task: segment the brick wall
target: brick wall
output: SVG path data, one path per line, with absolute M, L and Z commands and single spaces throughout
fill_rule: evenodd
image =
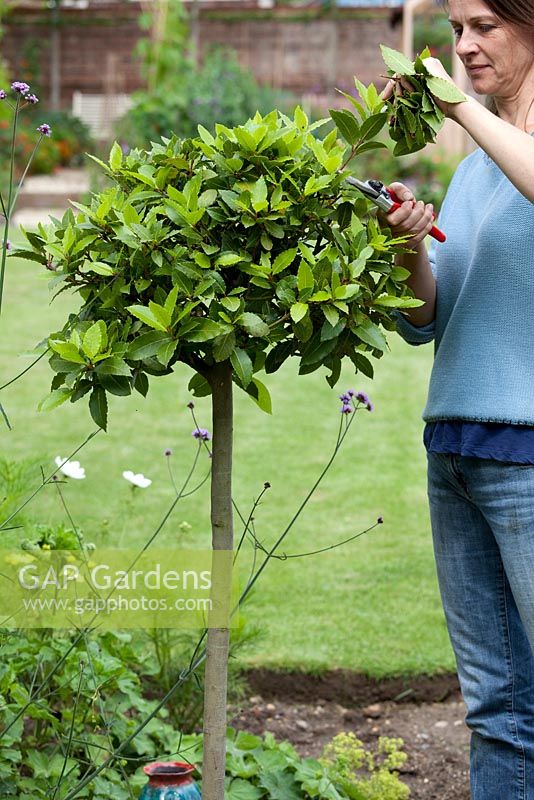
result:
M 265 12 L 244 3 L 202 3 L 199 28 L 199 46 L 201 54 L 212 44 L 224 44 L 235 49 L 241 63 L 250 68 L 261 82 L 329 103 L 340 96 L 333 92 L 334 86 L 346 90 L 352 88 L 354 73 L 364 82 L 377 81 L 384 68 L 377 44 L 381 42 L 400 48 L 400 25 L 394 25 L 392 16 L 399 13 L 390 9 L 338 9 L 331 13 L 316 9 L 298 10 L 276 7 Z M 56 36 L 60 42 L 61 64 L 61 103 L 70 109 L 73 91 L 77 90 L 87 93 L 129 93 L 141 85 L 138 65 L 133 54 L 135 45 L 142 33 L 137 24 L 141 4 L 133 3 L 107 1 L 89 5 L 86 10 L 68 7 L 61 10 L 61 21 Z M 53 39 L 50 11 L 43 11 L 41 6 L 17 7 L 6 21 L 1 53 L 9 65 L 10 76 L 36 83 L 46 99 L 50 83 L 50 56 Z

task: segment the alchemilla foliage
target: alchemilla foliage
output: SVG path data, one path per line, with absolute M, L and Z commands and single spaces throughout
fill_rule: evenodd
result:
M 299 107 L 291 119 L 276 110 L 233 128 L 217 124 L 213 134 L 199 125 L 199 137 L 182 141 L 174 137 L 124 156 L 118 144 L 113 145 L 108 165 L 100 162 L 113 184 L 93 197 L 90 206 L 76 204 L 77 210 L 26 235 L 32 249 L 18 251 L 15 255 L 42 262 L 53 274 L 51 285 L 56 291 L 76 290 L 82 298 L 81 310 L 48 339 L 53 372 L 52 392 L 40 406 L 47 408 L 88 395 L 91 414 L 100 427 L 107 427 L 107 394 L 126 395 L 135 390 L 146 396 L 150 377 L 170 373 L 177 360 L 186 363 L 196 372 L 189 387 L 198 395 L 210 393 L 206 375 L 213 364 L 230 359 L 235 383 L 251 395 L 264 410 L 270 410 L 270 395 L 257 374 L 274 372 L 290 357 L 298 358 L 300 374 L 326 366 L 331 386 L 338 380 L 343 356 L 349 356 L 357 371 L 373 376 L 369 356 L 380 357 L 388 346 L 381 328 L 393 329 L 392 310 L 418 305 L 403 282 L 409 273 L 393 263 L 405 240 L 392 238 L 389 230 L 380 228 L 371 204 L 344 181 L 346 163 L 361 151 L 382 145 L 373 139 L 387 121 L 374 86 L 368 92 L 348 149 L 335 128 L 322 139 L 317 134 L 327 120 L 311 124 Z

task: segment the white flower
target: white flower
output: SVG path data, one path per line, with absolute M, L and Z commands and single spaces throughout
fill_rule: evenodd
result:
M 140 488 L 146 488 L 151 485 L 152 481 L 140 473 L 135 474 L 132 470 L 127 470 L 122 473 L 123 477 L 134 485 Z
M 85 479 L 85 469 L 81 467 L 79 461 L 70 461 L 57 455 L 55 462 L 61 472 L 66 476 L 75 479 Z

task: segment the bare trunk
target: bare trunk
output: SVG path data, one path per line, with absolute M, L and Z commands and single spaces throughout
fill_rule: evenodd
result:
M 226 361 L 213 367 L 208 377 L 212 390 L 213 435 L 211 497 L 212 550 L 233 550 L 232 489 L 231 485 L 232 469 L 233 414 L 232 399 L 232 372 L 230 363 Z M 202 776 L 202 800 L 224 800 L 224 791 L 226 740 L 227 669 L 229 648 L 229 628 L 210 628 L 208 633 L 204 699 L 204 752 Z M 218 575 L 214 563 L 214 570 L 212 574 L 212 594 L 217 602 L 226 602 L 228 608 L 231 589 L 227 572 Z

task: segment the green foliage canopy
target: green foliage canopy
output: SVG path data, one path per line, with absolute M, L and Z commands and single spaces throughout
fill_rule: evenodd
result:
M 349 356 L 357 370 L 373 376 L 369 355 L 380 357 L 388 346 L 380 326 L 393 329 L 392 310 L 418 305 L 403 282 L 410 273 L 394 264 L 394 257 L 406 241 L 381 230 L 367 202 L 344 182 L 346 160 L 365 148 L 381 146 L 372 140 L 385 121 L 376 89 L 358 124 L 354 117 L 349 136 L 350 153 L 334 129 L 322 140 L 315 135 L 325 120 L 310 124 L 300 107 L 291 119 L 276 110 L 233 128 L 216 124 L 214 136 L 199 125 L 199 138 L 182 141 L 173 136 L 145 151 L 135 150 L 125 157 L 117 144 L 113 145 L 108 166 L 100 162 L 114 185 L 94 195 L 90 206 L 76 204 L 79 210 L 26 235 L 32 249 L 16 251 L 17 256 L 39 261 L 55 274 L 50 285 L 57 290 L 75 289 L 81 294 L 82 306 L 49 341 L 53 371 L 52 392 L 40 405 L 44 409 L 88 395 L 92 418 L 104 429 L 107 423 L 107 394 L 127 395 L 134 389 L 146 396 L 150 376 L 168 374 L 177 360 L 190 365 L 196 373 L 189 386 L 198 396 L 211 392 L 206 377 L 212 365 L 230 359 L 234 381 L 265 410 L 270 411 L 270 395 L 256 374 L 274 372 L 291 356 L 298 358 L 301 375 L 327 366 L 332 387 L 339 378 L 343 356 Z

